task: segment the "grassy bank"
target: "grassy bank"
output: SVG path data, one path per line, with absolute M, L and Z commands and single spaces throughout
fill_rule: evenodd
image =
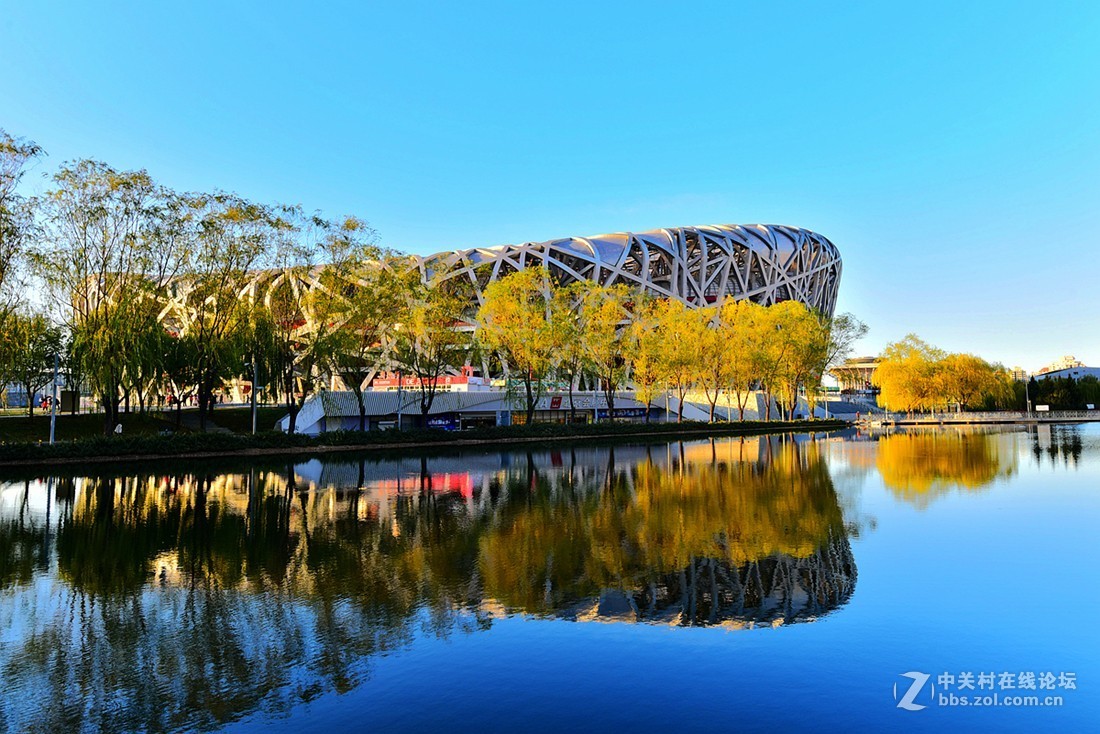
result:
M 305 454 L 377 449 L 463 446 L 595 439 L 700 437 L 714 435 L 730 435 L 798 430 L 826 430 L 845 427 L 844 421 L 819 421 L 707 423 L 659 424 L 609 423 L 569 425 L 559 424 L 490 427 L 457 432 L 433 430 L 381 431 L 364 432 L 350 431 L 329 433 L 318 436 L 289 435 L 279 432 L 267 432 L 255 435 L 223 433 L 179 433 L 172 435 L 147 435 L 97 436 L 58 443 L 53 445 L 24 442 L 0 443 L 0 466 L 134 460 L 181 457 L 210 457 L 236 455 Z

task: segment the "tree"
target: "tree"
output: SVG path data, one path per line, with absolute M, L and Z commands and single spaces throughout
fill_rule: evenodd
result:
M 939 363 L 945 355 L 942 351 L 928 344 L 914 334 L 909 334 L 903 340 L 888 345 L 881 354 L 880 362 L 872 377 L 872 383 L 880 389 L 880 399 L 886 409 L 896 411 L 928 410 L 940 404 L 937 388 L 937 371 Z
M 615 395 L 624 378 L 627 367 L 625 351 L 629 340 L 623 323 L 629 319 L 628 307 L 636 297 L 625 284 L 606 286 L 586 280 L 580 300 L 579 308 L 581 328 L 580 333 L 586 362 L 600 383 L 608 408 L 608 417 L 613 420 Z
M 725 345 L 725 368 L 726 388 L 733 393 L 739 411 L 739 420 L 743 421 L 746 406 L 752 390 L 760 378 L 762 359 L 763 341 L 760 337 L 760 320 L 764 307 L 749 300 L 728 300 L 722 304 L 719 316 L 719 327 L 721 343 Z
M 421 414 L 426 419 L 439 388 L 439 380 L 447 370 L 461 363 L 471 346 L 469 335 L 463 331 L 465 312 L 470 302 L 470 296 L 467 289 L 453 280 L 415 283 L 407 297 L 404 322 L 400 325 L 395 352 L 396 360 L 401 367 L 415 376 Z
M 109 434 L 116 424 L 133 317 L 145 299 L 155 298 L 154 287 L 164 281 L 156 271 L 160 258 L 150 248 L 147 225 L 150 206 L 159 192 L 145 171 L 120 172 L 100 162 L 84 160 L 63 166 L 53 177 L 54 188 L 38 201 L 44 224 L 32 253 L 34 267 L 53 299 L 53 305 L 73 337 L 73 356 L 94 392 L 100 396 L 104 409 L 104 432 Z
M 665 356 L 665 345 L 662 338 L 660 319 L 664 309 L 660 300 L 649 298 L 642 298 L 635 306 L 634 316 L 628 330 L 628 354 L 636 398 L 646 406 L 645 422 L 650 423 L 650 405 L 657 396 L 664 391 L 666 383 Z
M 713 423 L 715 419 L 716 404 L 723 390 L 728 388 L 732 378 L 731 370 L 732 362 L 728 340 L 729 330 L 721 320 L 719 310 L 714 307 L 706 307 L 696 310 L 700 322 L 699 337 L 696 343 L 697 355 L 696 361 L 698 382 L 703 390 L 709 406 L 709 422 Z
M 12 136 L 0 128 L 0 319 L 11 309 L 15 276 L 25 246 L 34 226 L 33 203 L 18 194 L 17 189 L 29 163 L 43 154 L 42 148 L 34 142 Z
M 559 377 L 565 379 L 568 385 L 568 397 L 570 409 L 570 423 L 576 422 L 576 410 L 574 396 L 576 385 L 582 373 L 585 362 L 585 354 L 582 330 L 582 321 L 579 306 L 585 287 L 583 281 L 575 281 L 565 286 L 555 289 L 550 305 L 550 327 L 555 359 L 555 369 Z
M 797 301 L 786 301 L 769 308 L 775 311 L 779 327 L 776 336 L 779 348 L 783 355 L 775 378 L 776 392 L 789 420 L 797 407 L 798 396 L 803 388 L 809 397 L 820 383 L 829 350 L 829 321 Z
M 404 311 L 415 273 L 401 256 L 391 251 L 378 251 L 377 255 L 358 264 L 347 273 L 343 300 L 338 310 L 339 328 L 333 331 L 330 358 L 330 368 L 357 397 L 360 419 L 360 430 L 366 430 L 366 410 L 363 398 L 364 386 L 387 362 L 395 342 L 397 325 L 405 320 Z
M 682 422 L 684 402 L 689 391 L 695 386 L 699 371 L 697 367 L 698 349 L 706 322 L 695 310 L 689 308 L 677 299 L 663 299 L 657 317 L 660 339 L 664 345 L 662 372 L 668 385 L 676 392 L 678 400 L 677 422 Z
M 200 378 L 197 339 L 193 334 L 168 334 L 162 345 L 163 351 L 160 361 L 164 379 L 174 401 L 176 409 L 176 430 L 180 429 L 182 422 L 182 408 L 185 402 L 196 394 Z
M 821 363 L 815 367 L 818 385 L 824 374 L 834 367 L 838 366 L 848 359 L 855 344 L 867 334 L 868 326 L 852 314 L 847 312 L 830 317 L 819 316 L 826 325 L 827 341 L 821 355 Z M 816 404 L 816 391 L 807 389 L 806 394 L 813 414 Z
M 167 340 L 171 338 L 159 320 L 160 303 L 151 298 L 143 300 L 133 309 L 131 322 L 127 326 L 127 332 L 124 336 L 126 343 L 121 385 L 129 411 L 128 401 L 130 394 L 136 394 L 140 412 L 144 414 L 150 398 L 161 388 L 164 377 L 164 357 Z
M 247 349 L 241 338 L 249 332 L 252 310 L 261 296 L 256 271 L 271 263 L 271 256 L 281 238 L 288 237 L 293 226 L 278 209 L 253 203 L 231 194 L 191 195 L 186 200 L 186 245 L 180 266 L 181 274 L 173 283 L 174 305 L 168 317 L 168 326 L 181 336 L 189 337 L 195 360 L 195 390 L 198 397 L 200 426 L 203 430 L 214 401 L 214 391 L 226 380 L 241 373 Z
M 44 315 L 16 311 L 9 316 L 4 354 L 0 357 L 3 361 L 9 378 L 24 389 L 27 401 L 27 415 L 33 416 L 36 394 L 53 379 L 55 357 L 59 356 L 62 349 L 62 336 L 60 330 L 53 326 Z
M 499 356 L 509 372 L 518 376 L 524 387 L 526 422 L 531 423 L 534 417 L 535 406 L 542 394 L 544 381 L 553 363 L 555 344 L 551 314 L 550 274 L 546 266 L 519 270 L 489 284 L 484 291 L 482 304 L 477 313 L 478 328 L 477 337 L 482 345 Z
M 793 328 L 797 319 L 796 308 L 801 304 L 791 301 L 784 301 L 762 309 L 756 322 L 754 337 L 759 356 L 759 381 L 764 393 L 765 407 L 765 420 L 771 420 L 771 407 L 774 398 L 777 404 L 785 397 L 785 389 L 790 380 L 790 360 L 798 338 Z
M 948 403 L 957 405 L 960 409 L 973 408 L 980 404 L 986 396 L 999 396 L 1003 388 L 999 373 L 1004 372 L 1003 368 L 998 369 L 979 357 L 970 354 L 952 353 L 944 356 L 939 362 L 936 372 L 936 390 Z

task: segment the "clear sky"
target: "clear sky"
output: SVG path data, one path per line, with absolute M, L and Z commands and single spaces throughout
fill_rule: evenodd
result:
M 89 155 L 123 168 L 145 168 L 163 183 L 185 190 L 225 189 L 262 201 L 296 203 L 334 215 L 354 212 L 372 222 L 388 245 L 414 253 L 576 235 L 708 223 L 784 223 L 815 229 L 839 245 L 845 269 L 838 309 L 853 311 L 872 327 L 860 351 L 870 353 L 911 331 L 940 346 L 1034 369 L 1068 352 L 1100 366 L 1100 2 L 919 2 L 817 3 L 753 2 L 679 3 L 277 2 L 101 3 L 0 0 L 0 127 L 43 144 L 50 156 L 33 173 L 32 188 L 62 161 Z

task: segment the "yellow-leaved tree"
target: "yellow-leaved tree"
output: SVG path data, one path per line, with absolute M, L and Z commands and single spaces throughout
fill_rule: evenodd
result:
M 922 340 L 914 334 L 909 334 L 902 340 L 888 345 L 883 351 L 879 365 L 872 374 L 872 384 L 880 389 L 880 401 L 887 410 L 898 411 L 916 411 L 933 409 L 944 402 L 938 389 L 940 364 L 945 356 L 943 352 Z
M 655 398 L 664 391 L 667 383 L 667 375 L 665 367 L 665 353 L 666 349 L 661 328 L 663 314 L 669 301 L 650 298 L 641 298 L 635 305 L 633 317 L 628 330 L 628 354 L 635 391 L 635 398 L 646 405 L 646 422 L 650 422 L 650 405 Z
M 498 355 L 509 373 L 521 381 L 524 389 L 525 407 L 527 424 L 533 420 L 536 403 L 542 395 L 545 379 L 553 363 L 554 353 L 554 336 L 550 317 L 552 296 L 549 270 L 545 266 L 520 270 L 491 283 L 485 288 L 483 302 L 477 314 L 479 325 L 478 340 L 485 349 Z

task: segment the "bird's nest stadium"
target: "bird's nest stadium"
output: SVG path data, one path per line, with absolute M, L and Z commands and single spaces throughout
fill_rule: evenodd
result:
M 785 300 L 796 300 L 827 315 L 833 314 L 842 268 L 840 252 L 826 237 L 808 230 L 792 226 L 755 224 L 696 226 L 610 234 L 449 251 L 417 259 L 425 280 L 469 279 L 480 293 L 487 283 L 529 266 L 547 266 L 556 282 L 564 284 L 580 280 L 594 280 L 606 285 L 621 283 L 657 297 L 675 298 L 690 306 L 705 306 L 729 299 L 748 299 L 766 306 Z

